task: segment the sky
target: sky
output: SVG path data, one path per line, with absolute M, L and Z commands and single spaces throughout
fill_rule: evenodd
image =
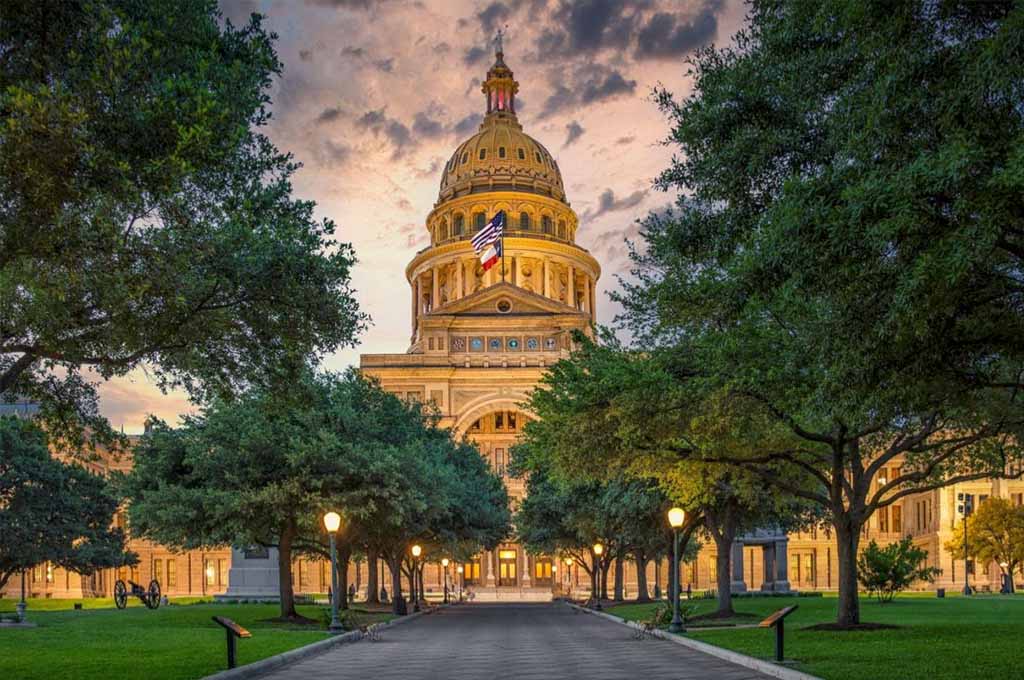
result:
M 272 120 L 264 131 L 280 150 L 290 152 L 302 166 L 293 179 L 295 197 L 316 201 L 318 214 L 337 223 L 336 239 L 353 244 L 359 261 L 352 274 L 359 305 L 373 321 L 356 346 L 325 358 L 325 368 L 336 370 L 358 363 L 359 353 L 405 352 L 409 345 L 410 325 L 405 265 L 429 241 L 424 221 L 436 201 L 442 167 L 458 144 L 477 131 L 486 105 L 479 86 L 494 59 L 491 41 L 497 29 L 505 29 L 504 56 L 519 83 L 517 113 L 525 131 L 549 148 L 561 168 L 569 201 L 581 220 L 576 242 L 595 256 L 604 269 L 599 284 L 598 321 L 610 325 L 616 312 L 607 294 L 629 270 L 625 240 L 638 234 L 637 219 L 672 202 L 674 197 L 653 188 L 653 179 L 671 162 L 672 148 L 664 144 L 669 128 L 651 95 L 661 85 L 680 98 L 690 91 L 687 56 L 702 46 L 727 44 L 743 22 L 745 8 L 740 0 L 375 0 L 220 0 L 222 14 L 237 25 L 256 12 L 265 16 L 265 26 L 278 35 L 276 49 L 285 69 L 272 88 Z M 138 433 L 149 413 L 175 424 L 179 415 L 194 409 L 183 392 L 160 393 L 144 369 L 100 385 L 101 409 L 115 427 Z

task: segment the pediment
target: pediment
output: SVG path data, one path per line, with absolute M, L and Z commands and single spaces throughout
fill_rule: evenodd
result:
M 523 289 L 508 283 L 498 283 L 447 304 L 431 312 L 427 316 L 438 317 L 452 315 L 465 315 L 470 316 L 483 315 L 506 316 L 547 314 L 552 315 L 561 315 L 570 314 L 584 316 L 584 313 L 566 304 Z M 507 301 L 511 307 L 508 311 L 500 311 L 498 307 L 500 301 Z

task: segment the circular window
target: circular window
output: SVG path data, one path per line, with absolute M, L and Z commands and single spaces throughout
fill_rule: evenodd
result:
M 508 349 L 514 350 L 519 348 L 520 344 L 518 339 L 512 338 L 507 341 Z
M 502 340 L 499 338 L 491 338 L 488 343 L 488 349 L 491 351 L 500 351 L 502 347 Z
M 506 299 L 502 299 L 497 302 L 496 308 L 498 312 L 504 314 L 509 313 L 512 309 L 512 305 L 510 301 Z

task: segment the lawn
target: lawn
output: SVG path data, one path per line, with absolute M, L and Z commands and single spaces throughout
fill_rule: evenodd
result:
M 821 598 L 739 598 L 733 601 L 737 611 L 765 615 L 790 604 L 798 604 L 800 608 L 786 619 L 786 657 L 796 661 L 794 668 L 830 680 L 861 678 L 873 680 L 960 680 L 965 676 L 999 680 L 1016 680 L 1022 677 L 1020 646 L 1024 636 L 1024 597 L 988 596 L 935 598 L 934 594 L 909 594 L 883 605 L 865 597 L 861 599 L 862 621 L 895 625 L 900 629 L 850 632 L 828 632 L 805 630 L 810 625 L 835 620 L 836 602 L 834 595 Z M 727 630 L 691 630 L 686 634 L 694 639 L 738 651 L 758 658 L 771 659 L 773 655 L 774 630 L 750 628 Z M 632 620 L 649 619 L 653 605 L 626 604 L 606 608 L 607 612 Z M 714 601 L 699 601 L 697 614 L 714 610 Z
M 222 628 L 210 620 L 213 615 L 227 616 L 251 631 L 253 637 L 238 642 L 238 664 L 245 664 L 323 639 L 328 635 L 320 626 L 303 627 L 269 622 L 279 611 L 276 605 L 226 605 L 206 602 L 163 606 L 153 612 L 137 605 L 125 610 L 113 609 L 111 600 L 85 599 L 81 611 L 71 610 L 73 600 L 29 600 L 29 619 L 39 626 L 31 629 L 0 629 L 0 677 L 22 680 L 108 680 L 188 680 L 202 677 L 226 668 L 225 636 Z M 320 622 L 322 606 L 298 606 L 299 613 Z M 386 620 L 391 615 L 383 613 L 361 613 L 365 621 Z M 0 611 L 14 611 L 15 599 L 0 600 Z

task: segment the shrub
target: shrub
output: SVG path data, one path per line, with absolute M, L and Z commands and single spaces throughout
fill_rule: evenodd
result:
M 927 551 L 914 546 L 911 537 L 906 538 L 882 548 L 873 540 L 858 558 L 858 581 L 868 593 L 875 596 L 880 603 L 891 602 L 896 594 L 919 580 L 931 582 L 942 571 L 934 567 L 921 567 L 928 555 Z

